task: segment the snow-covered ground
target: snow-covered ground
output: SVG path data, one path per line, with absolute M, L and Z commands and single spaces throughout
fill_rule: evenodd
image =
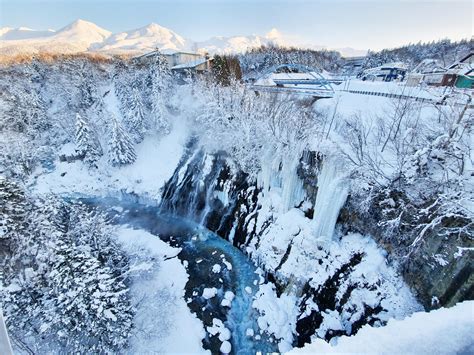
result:
M 204 326 L 189 309 L 184 299 L 185 287 L 188 277 L 185 267 L 176 256 L 180 252 L 180 248 L 174 248 L 162 241 L 156 236 L 145 231 L 121 227 L 117 232 L 118 240 L 131 259 L 131 295 L 132 303 L 137 311 L 134 318 L 134 328 L 130 342 L 130 354 L 141 354 L 156 353 L 160 354 L 181 353 L 193 354 L 210 353 L 202 349 L 202 340 L 205 336 Z
M 178 116 L 173 123 L 173 127 L 169 135 L 163 136 L 149 136 L 141 143 L 136 146 L 137 159 L 133 164 L 122 167 L 111 167 L 105 156 L 98 162 L 98 169 L 90 169 L 81 160 L 71 163 L 55 161 L 56 168 L 48 174 L 41 170 L 36 172 L 37 174 L 31 181 L 32 187 L 37 193 L 83 194 L 102 196 L 116 195 L 122 191 L 128 193 L 134 193 L 146 198 L 150 198 L 158 202 L 161 197 L 161 190 L 166 181 L 171 177 L 183 153 L 184 146 L 187 140 L 189 131 L 183 121 Z M 68 144 L 62 149 L 62 154 L 72 154 L 75 148 L 74 144 Z
M 344 336 L 333 340 L 330 344 L 320 339 L 314 339 L 312 343 L 301 349 L 295 349 L 288 354 L 341 354 L 345 353 L 360 354 L 468 354 L 474 353 L 473 333 L 474 329 L 474 301 L 466 301 L 451 308 L 445 308 L 433 311 L 429 313 L 423 312 L 418 312 L 402 320 L 391 319 L 386 326 L 378 328 L 366 325 L 354 336 Z

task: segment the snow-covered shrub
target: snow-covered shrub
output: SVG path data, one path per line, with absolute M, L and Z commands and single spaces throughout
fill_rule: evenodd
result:
M 269 151 L 279 164 L 284 157 L 291 156 L 298 160 L 305 144 L 313 132 L 315 124 L 314 117 L 303 107 L 297 102 L 279 96 L 259 94 L 249 90 L 243 85 L 234 81 L 228 88 L 217 85 L 213 82 L 198 82 L 199 89 L 194 91 L 202 103 L 194 119 L 203 138 L 202 141 L 210 151 L 217 151 L 222 150 L 230 154 L 243 171 L 255 177 L 260 171 Z

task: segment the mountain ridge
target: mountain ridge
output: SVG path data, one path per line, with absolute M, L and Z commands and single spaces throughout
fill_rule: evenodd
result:
M 144 53 L 158 48 L 162 50 L 189 51 L 230 54 L 243 52 L 249 49 L 271 44 L 283 46 L 296 46 L 289 41 L 275 28 L 271 29 L 267 34 L 263 35 L 214 36 L 204 41 L 193 41 L 182 36 L 170 29 L 154 23 L 131 30 L 113 33 L 89 21 L 78 19 L 56 31 L 52 30 L 35 30 L 24 27 L 15 28 L 7 27 L 0 28 L 0 54 L 12 55 L 22 53 L 58 52 L 67 54 L 81 52 L 95 52 L 116 54 L 125 53 Z M 367 52 L 345 47 L 341 52 L 355 53 Z M 309 48 L 315 49 L 326 48 L 322 46 L 303 46 Z

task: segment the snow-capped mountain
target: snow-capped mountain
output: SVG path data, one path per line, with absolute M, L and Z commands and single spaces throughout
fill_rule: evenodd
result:
M 292 39 L 284 35 L 274 28 L 263 36 L 257 35 L 223 37 L 217 36 L 205 41 L 196 42 L 185 38 L 168 28 L 152 23 L 144 27 L 113 34 L 109 31 L 98 26 L 94 23 L 79 19 L 63 28 L 57 31 L 51 30 L 34 30 L 25 27 L 15 28 L 5 27 L 0 29 L 0 54 L 34 53 L 45 52 L 74 53 L 88 51 L 97 51 L 107 53 L 142 53 L 156 49 L 178 51 L 182 50 L 215 53 L 238 53 L 253 48 L 271 44 L 280 45 L 297 45 Z M 310 45 L 298 45 L 301 47 L 320 49 L 325 47 Z M 351 48 L 344 48 L 344 52 L 351 52 Z
M 165 50 L 180 50 L 187 49 L 190 43 L 180 35 L 169 29 L 161 26 L 155 23 L 152 23 L 147 26 L 129 31 L 113 34 L 104 41 L 91 49 L 110 52 L 125 51 L 140 51 L 138 52 L 149 51 L 158 48 Z
M 91 22 L 85 21 L 80 19 L 76 21 L 59 30 L 54 36 L 54 40 L 62 41 L 61 40 L 72 42 L 75 43 L 87 44 L 88 48 L 92 45 L 97 43 L 101 43 L 113 33 L 104 29 Z
M 21 29 L 15 30 L 9 30 L 1 29 L 2 36 L 0 38 L 0 53 L 7 54 L 24 53 L 51 52 L 72 53 L 86 51 L 96 44 L 102 42 L 111 35 L 111 32 L 100 27 L 91 22 L 82 20 L 78 20 L 55 32 L 47 31 L 38 31 Z
M 212 53 L 234 53 L 243 52 L 250 48 L 253 48 L 271 44 L 279 45 L 283 45 L 287 44 L 282 35 L 277 29 L 273 29 L 264 36 L 253 35 L 247 36 L 236 36 L 228 37 L 216 36 L 206 41 L 196 42 L 194 46 L 200 50 Z
M 52 36 L 56 32 L 53 30 L 36 30 L 29 28 L 25 27 L 13 28 L 8 27 L 0 28 L 0 40 L 19 40 L 35 38 Z

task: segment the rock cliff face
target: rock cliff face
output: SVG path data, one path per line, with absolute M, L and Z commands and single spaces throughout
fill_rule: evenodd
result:
M 345 231 L 355 231 L 371 235 L 379 245 L 389 252 L 390 257 L 398 263 L 403 276 L 425 308 L 430 309 L 437 308 L 441 306 L 451 306 L 460 301 L 474 299 L 474 280 L 472 258 L 474 228 L 472 221 L 462 216 L 441 216 L 436 213 L 423 213 L 433 205 L 434 201 L 430 200 L 418 205 L 412 204 L 401 190 L 393 189 L 376 192 L 367 211 L 363 211 L 359 208 L 361 201 L 356 197 L 349 198 L 339 217 L 339 221 Z M 415 242 L 423 226 L 428 225 L 438 217 L 440 222 L 432 228 L 426 229 L 421 240 Z M 397 219 L 396 225 L 388 226 L 393 219 Z M 391 205 L 387 210 L 387 202 Z
M 384 258 L 366 239 L 346 237 L 332 245 L 323 246 L 310 250 L 303 246 L 310 237 L 309 231 L 297 231 L 276 246 L 272 241 L 279 229 L 276 214 L 267 213 L 264 191 L 234 164 L 225 153 L 208 154 L 198 147 L 197 143 L 190 143 L 173 176 L 165 187 L 160 208 L 163 213 L 171 213 L 187 217 L 203 225 L 242 250 L 266 271 L 268 280 L 276 284 L 278 294 L 290 292 L 299 296 L 299 313 L 296 328 L 298 334 L 294 344 L 300 346 L 309 341 L 314 334 L 326 339 L 343 334 L 352 334 L 365 324 L 383 324 L 386 320 L 386 314 L 396 314 L 398 306 L 394 296 L 399 290 L 393 274 L 370 277 L 364 274 L 374 274 L 370 262 L 376 259 L 385 264 Z M 436 270 L 426 263 L 424 256 L 439 252 L 448 242 L 433 242 L 430 237 L 410 258 L 410 262 L 400 263 L 406 280 L 417 292 L 424 305 L 429 307 L 433 290 L 437 287 L 440 304 L 447 304 L 471 297 L 471 290 L 462 291 L 472 283 L 470 266 L 467 262 L 466 253 L 453 260 L 443 274 L 435 275 Z M 407 248 L 410 243 L 409 238 L 400 238 L 396 244 L 381 236 L 384 230 L 378 222 L 384 217 L 374 200 L 372 210 L 362 214 L 355 198 L 350 197 L 340 214 L 338 222 L 344 233 L 351 232 L 374 235 L 379 245 L 389 252 L 389 258 L 401 260 L 402 248 Z M 320 154 L 313 152 L 304 152 L 297 168 L 297 173 L 303 184 L 306 194 L 305 201 L 314 201 L 318 191 L 317 178 L 324 160 Z M 315 212 L 302 201 L 295 213 L 299 212 L 304 223 L 310 224 Z M 308 267 L 312 272 L 296 274 L 291 270 L 298 267 L 298 258 L 302 267 Z M 402 230 L 398 233 L 402 236 L 407 232 Z M 367 296 L 371 301 L 360 300 Z M 272 254 L 269 259 L 262 256 Z M 435 280 L 444 280 L 444 284 Z M 449 278 L 454 274 L 454 280 Z

